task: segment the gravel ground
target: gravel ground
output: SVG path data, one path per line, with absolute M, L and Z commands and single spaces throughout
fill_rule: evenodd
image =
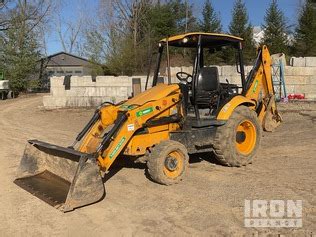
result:
M 146 178 L 144 167 L 135 165 L 116 168 L 113 176 L 109 177 L 105 183 L 106 196 L 102 201 L 66 214 L 62 213 L 21 189 L 13 183 L 15 173 L 25 146 L 27 139 L 37 139 L 65 146 L 71 143 L 76 135 L 93 114 L 92 109 L 74 109 L 47 111 L 41 109 L 42 96 L 21 97 L 13 100 L 0 101 L 0 158 L 0 189 L 0 236 L 125 236 L 146 236 L 150 235 L 161 236 L 169 235 L 178 236 L 216 236 L 221 235 L 232 236 L 316 236 L 316 161 L 315 157 L 316 147 L 316 103 L 298 103 L 280 104 L 284 122 L 274 133 L 265 133 L 257 156 L 252 165 L 240 168 L 231 168 L 218 165 L 210 155 L 191 156 L 189 172 L 181 183 L 171 186 L 157 185 Z M 244 203 L 245 199 L 256 199 L 303 200 L 303 228 L 244 228 Z

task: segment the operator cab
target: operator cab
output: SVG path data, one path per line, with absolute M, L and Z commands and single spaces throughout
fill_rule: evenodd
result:
M 209 115 L 216 116 L 222 105 L 226 103 L 227 99 L 243 92 L 245 87 L 245 77 L 242 53 L 242 45 L 243 39 L 241 38 L 229 35 L 213 33 L 203 33 L 198 32 L 194 33 L 190 33 L 174 36 L 161 40 L 159 44 L 159 51 L 157 65 L 153 81 L 153 86 L 157 85 L 158 74 L 164 46 L 167 48 L 167 60 L 168 80 L 169 84 L 171 83 L 170 72 L 169 47 L 188 48 L 195 49 L 194 57 L 193 70 L 192 74 L 181 71 L 176 73 L 177 78 L 184 97 L 185 108 L 193 108 L 197 119 L 200 120 L 200 111 L 202 110 L 209 109 Z M 206 65 L 206 55 L 220 50 L 230 48 L 236 52 L 236 65 L 237 71 L 240 75 L 242 87 L 234 84 L 230 84 L 227 78 L 225 83 L 221 83 L 219 75 L 219 67 Z

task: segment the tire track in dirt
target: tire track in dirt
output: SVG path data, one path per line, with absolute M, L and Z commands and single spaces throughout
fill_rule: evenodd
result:
M 55 133 L 62 137 L 68 135 L 63 131 L 59 130 L 49 131 L 45 131 L 45 127 L 39 126 L 36 122 L 37 116 L 33 119 L 33 113 L 38 113 L 39 110 L 38 107 L 41 106 L 41 96 L 33 96 L 31 97 L 18 99 L 13 106 L 11 101 L 8 103 L 1 106 L 0 103 L 0 128 L 3 133 L 7 135 L 7 137 L 18 142 L 20 141 L 20 137 L 30 138 L 32 136 L 39 135 L 43 134 L 45 136 L 50 133 Z M 18 134 L 18 136 L 14 136 L 14 134 Z M 46 122 L 49 124 L 50 120 Z

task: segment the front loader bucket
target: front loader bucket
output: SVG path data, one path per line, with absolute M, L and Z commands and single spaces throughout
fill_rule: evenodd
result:
M 70 211 L 75 208 L 94 203 L 102 199 L 105 194 L 104 187 L 98 165 L 95 159 L 91 155 L 79 152 L 69 148 L 66 148 L 34 140 L 27 143 L 18 171 L 17 178 L 14 183 L 47 203 L 64 212 Z

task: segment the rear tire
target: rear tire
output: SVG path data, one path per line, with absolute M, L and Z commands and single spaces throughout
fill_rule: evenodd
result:
M 247 107 L 245 106 L 240 106 L 235 109 L 233 113 L 225 125 L 218 127 L 216 133 L 214 143 L 214 151 L 216 158 L 221 164 L 229 166 L 233 166 L 237 167 L 244 166 L 251 163 L 260 145 L 261 136 L 262 130 L 259 122 L 256 113 Z
M 153 149 L 148 158 L 147 165 L 149 174 L 152 180 L 160 184 L 169 185 L 177 183 L 182 179 L 188 167 L 189 156 L 187 150 L 184 145 L 178 142 L 171 140 L 165 140 L 156 145 Z
M 0 100 L 5 100 L 7 97 L 7 93 L 5 91 L 1 91 L 3 92 L 0 92 Z

